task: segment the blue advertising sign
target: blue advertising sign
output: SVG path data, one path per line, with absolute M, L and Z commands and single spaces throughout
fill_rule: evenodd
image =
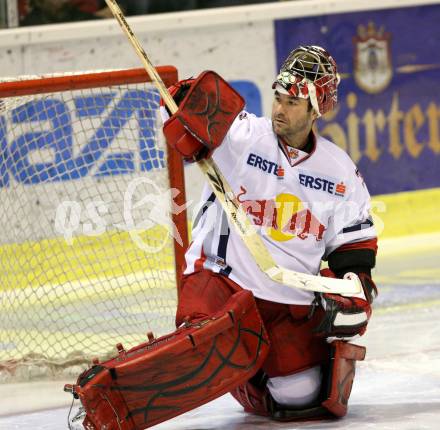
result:
M 76 95 L 68 103 L 58 95 L 28 101 L 0 116 L 0 187 L 9 187 L 11 179 L 22 184 L 33 185 L 42 183 L 75 180 L 89 176 L 98 177 L 150 171 L 163 168 L 165 164 L 165 153 L 156 146 L 157 141 L 155 132 L 160 125 L 156 123 L 160 97 L 157 89 L 141 90 L 133 89 L 120 94 L 109 91 L 98 94 Z M 231 81 L 231 85 L 245 97 L 248 109 L 261 116 L 261 95 L 256 85 L 249 80 Z M 122 131 L 134 118 L 138 129 L 136 146 L 130 150 L 118 151 L 117 140 Z M 93 133 L 86 138 L 83 128 L 76 130 L 83 120 L 88 121 L 96 120 L 97 126 Z M 35 161 L 33 154 L 41 150 L 50 150 L 50 160 L 43 162 Z M 135 158 L 140 160 L 136 166 Z
M 129 90 L 124 93 L 109 112 L 105 112 L 117 94 L 110 92 L 98 95 L 77 96 L 73 98 L 73 103 L 68 103 L 56 96 L 29 101 L 9 111 L 7 115 L 0 116 L 0 188 L 9 186 L 11 178 L 20 183 L 27 184 L 73 180 L 89 176 L 91 169 L 99 165 L 99 169 L 92 175 L 97 177 L 134 172 L 134 151 L 117 152 L 107 153 L 119 133 L 132 118 L 136 117 L 139 129 L 137 147 L 140 157 L 140 171 L 147 171 L 164 167 L 164 153 L 156 148 L 156 138 L 154 134 L 157 113 L 150 106 L 157 106 L 159 101 L 158 91 Z M 81 119 L 99 119 L 99 125 L 90 138 L 83 143 L 78 153 L 74 152 L 74 145 L 79 139 L 75 139 L 74 118 Z M 39 150 L 51 150 L 51 161 L 43 162 L 32 161 L 32 154 Z M 82 138 L 85 132 L 81 129 L 79 134 Z M 12 128 L 17 132 L 11 133 Z
M 278 69 L 291 50 L 300 45 L 319 45 L 327 49 L 336 60 L 342 79 L 339 89 L 339 101 L 337 109 L 320 120 L 318 126 L 320 134 L 345 149 L 360 169 L 372 194 L 390 193 L 425 188 L 440 187 L 440 50 L 438 45 L 440 40 L 440 5 L 369 11 L 275 21 L 276 49 Z

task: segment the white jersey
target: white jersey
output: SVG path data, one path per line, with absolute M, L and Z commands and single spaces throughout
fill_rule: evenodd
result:
M 319 272 L 321 261 L 341 245 L 363 241 L 375 238 L 376 234 L 370 215 L 370 197 L 366 187 L 353 162 L 343 150 L 322 137 L 315 138 L 313 151 L 308 153 L 288 147 L 279 141 L 274 133 L 269 119 L 242 112 L 234 122 L 221 146 L 213 153 L 213 158 L 226 178 L 277 264 L 291 270 L 315 275 Z M 223 274 L 254 294 L 258 298 L 289 304 L 310 304 L 314 297 L 313 293 L 289 288 L 270 280 L 259 268 L 226 216 L 210 187 L 206 183 L 202 196 L 200 209 L 194 221 L 191 244 L 186 254 L 185 274 L 190 274 L 203 268 Z

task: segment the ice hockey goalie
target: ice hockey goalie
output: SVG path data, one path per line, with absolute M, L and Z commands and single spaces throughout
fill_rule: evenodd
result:
M 348 297 L 330 292 L 319 294 L 285 286 L 270 279 L 260 270 L 227 217 L 213 190 L 206 184 L 192 230 L 192 242 L 187 251 L 176 316 L 176 332 L 126 351 L 120 346 L 118 356 L 83 373 L 71 390 L 81 401 L 86 411 L 85 425 L 88 430 L 140 430 L 176 416 L 230 392 L 246 411 L 280 421 L 342 417 L 346 414 L 357 362 L 364 359 L 366 348 L 350 343 L 366 331 L 377 289 L 371 277 L 376 259 L 377 237 L 370 211 L 370 196 L 363 180 L 349 156 L 337 146 L 315 133 L 313 126 L 317 118 L 336 107 L 339 78 L 335 61 L 325 49 L 315 46 L 301 46 L 290 53 L 273 84 L 274 96 L 271 118 L 260 118 L 241 110 L 243 101 L 216 74 L 207 73 L 176 87 L 181 98 L 178 111 L 165 117 L 164 132 L 171 147 L 191 162 L 211 156 L 225 176 L 277 264 L 294 271 L 318 275 L 322 260 L 328 261 L 328 269 L 320 272 L 322 276 L 356 279 L 363 285 L 361 293 Z

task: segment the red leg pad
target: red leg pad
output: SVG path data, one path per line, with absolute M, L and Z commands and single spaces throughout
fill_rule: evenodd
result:
M 255 377 L 251 380 L 231 391 L 231 395 L 243 406 L 245 411 L 259 415 L 268 416 L 279 421 L 293 421 L 341 417 L 346 416 L 348 400 L 350 395 L 355 374 L 355 367 L 356 361 L 364 360 L 366 348 L 341 341 L 334 341 L 331 345 L 331 353 L 330 372 L 327 384 L 325 400 L 319 405 L 315 405 L 308 408 L 291 410 L 287 407 L 281 407 L 274 402 L 269 393 L 264 383 L 259 382 L 255 383 Z
M 314 335 L 313 330 L 322 318 L 321 309 L 316 310 L 312 318 L 307 317 L 311 310 L 310 306 L 288 305 L 257 299 L 257 305 L 264 322 L 271 343 L 271 347 L 267 358 L 263 366 L 263 370 L 270 377 L 289 375 L 319 365 L 327 363 L 329 359 L 330 349 L 329 345 L 325 340 Z
M 350 395 L 355 374 L 356 361 L 360 361 L 364 360 L 367 348 L 341 341 L 334 341 L 332 344 L 330 374 L 328 392 L 328 398 L 321 405 L 335 416 L 342 417 L 346 415 L 347 411 L 348 400 Z
M 193 274 L 183 277 L 178 299 L 178 305 L 176 315 L 176 326 L 180 326 L 185 321 L 208 317 L 212 315 L 224 307 L 225 304 L 230 298 L 235 293 L 243 290 L 240 286 L 228 278 L 208 270 L 202 270 Z
M 74 388 L 74 392 L 80 399 L 87 413 L 85 422 L 90 430 L 139 430 L 147 428 L 197 407 L 226 393 L 252 377 L 261 366 L 269 350 L 269 343 L 252 294 L 248 291 L 240 291 L 232 296 L 220 310 L 209 318 L 203 318 L 192 321 L 171 334 L 140 345 L 128 351 L 120 350 L 119 356 L 93 367 L 82 374 Z

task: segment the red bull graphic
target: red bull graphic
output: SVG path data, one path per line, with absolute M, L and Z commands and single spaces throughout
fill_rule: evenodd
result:
M 238 200 L 254 225 L 261 227 L 266 227 L 267 235 L 277 242 L 287 241 L 297 237 L 302 240 L 307 239 L 311 234 L 317 241 L 321 241 L 326 228 L 313 214 L 309 208 L 295 195 L 284 193 L 278 194 L 274 199 L 250 200 L 243 199 L 247 191 L 244 187 L 240 187 L 241 191 L 237 196 Z

